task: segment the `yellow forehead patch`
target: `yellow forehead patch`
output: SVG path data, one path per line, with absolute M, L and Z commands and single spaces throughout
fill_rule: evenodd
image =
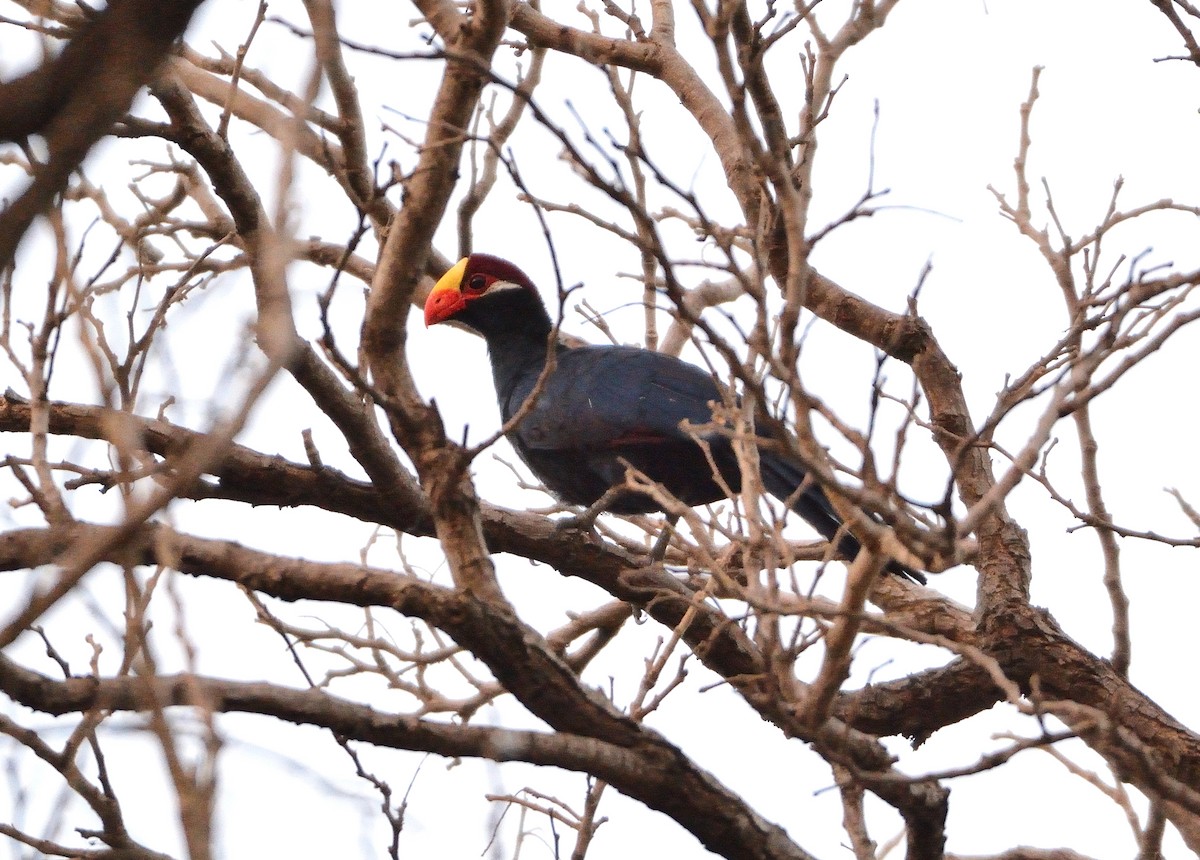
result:
M 468 258 L 463 258 L 453 266 L 438 280 L 433 289 L 433 293 L 448 291 L 461 292 L 461 285 L 468 263 Z

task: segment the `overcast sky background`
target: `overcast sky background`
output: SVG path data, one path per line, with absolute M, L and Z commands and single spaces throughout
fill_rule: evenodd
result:
M 975 415 L 986 414 L 1007 373 L 1017 375 L 1062 334 L 1066 314 L 1049 270 L 999 213 L 988 185 L 1012 195 L 1019 112 L 1035 64 L 1044 67 L 1032 129 L 1031 180 L 1046 176 L 1068 232 L 1085 233 L 1101 219 L 1119 175 L 1126 207 L 1170 197 L 1182 203 L 1200 203 L 1200 73 L 1191 65 L 1153 60 L 1179 53 L 1178 38 L 1150 4 L 1088 0 L 906 0 L 883 29 L 850 53 L 842 69 L 849 76 L 821 133 L 813 222 L 835 221 L 866 188 L 876 103 L 875 188 L 890 190 L 880 214 L 842 227 L 820 244 L 814 261 L 825 274 L 876 303 L 899 311 L 929 262 L 919 309 L 960 371 Z M 231 715 L 220 721 L 225 740 L 219 843 L 226 857 L 384 855 L 373 798 L 325 733 Z M 737 699 L 693 664 L 689 684 L 648 721 L 821 858 L 846 857 L 839 801 L 823 763 L 798 743 L 788 744 Z M 1200 480 L 1195 455 L 1195 336 L 1186 332 L 1095 406 L 1108 502 L 1118 523 L 1178 535 L 1195 532 L 1163 488 L 1176 486 L 1200 506 Z M 1118 808 L 1040 752 L 1027 752 L 998 771 L 954 781 L 948 849 L 961 853 L 992 853 L 1015 843 L 1067 847 L 1098 858 L 1135 856 L 1136 847 Z M 369 766 L 399 790 L 414 781 L 401 853 L 414 857 L 477 857 L 488 853 L 488 822 L 497 810 L 482 798 L 531 786 L 581 805 L 583 777 L 529 767 L 443 760 L 384 750 L 364 750 Z M 1133 682 L 1185 724 L 1200 725 L 1190 632 L 1200 591 L 1195 551 L 1126 542 L 1121 553 L 1133 615 Z M 1101 655 L 1111 650 L 1111 613 L 1101 585 L 1099 552 L 1090 532 L 1068 533 L 1069 519 L 1028 482 L 1013 492 L 1009 511 L 1031 532 L 1035 595 L 1077 640 Z M 180 318 L 161 370 L 164 390 L 173 375 L 192 393 L 170 415 L 201 427 L 247 373 L 228 364 L 254 310 L 245 282 L 205 297 Z M 314 559 L 353 560 L 371 530 L 304 509 L 277 511 L 181 502 L 170 510 L 179 528 Z M 302 683 L 278 639 L 229 598 L 227 583 L 179 581 L 203 671 L 220 676 Z M 451 436 L 466 424 L 476 442 L 499 426 L 486 356 L 479 339 L 446 327 L 426 332 L 415 309 L 409 319 L 412 361 L 423 392 L 436 398 Z M 631 342 L 640 336 L 640 285 L 619 275 L 640 271 L 637 255 L 574 219 L 553 217 L 564 282 L 585 284 L 582 294 Z M 407 167 L 414 156 L 383 124 L 416 139 L 441 67 L 430 60 L 398 63 L 349 52 L 373 140 Z M 669 96 L 647 80 L 639 84 L 649 150 L 681 185 L 692 188 L 719 212 L 733 212 L 715 157 Z M 153 745 L 131 730 L 109 736 L 116 776 L 137 835 L 162 851 L 182 854 L 169 790 Z M 856 423 L 865 420 L 873 355 L 826 324 L 812 328 L 801 365 L 807 385 Z M 705 856 L 701 846 L 672 823 L 609 790 L 593 856 Z M 545 631 L 563 623 L 565 612 L 603 603 L 599 590 L 519 560 L 500 558 L 502 585 L 529 621 Z M 517 261 L 552 299 L 554 274 L 536 220 L 499 191 L 475 224 L 476 247 Z M 920 751 L 889 741 L 913 774 L 964 765 L 1005 744 L 994 732 L 1037 728 L 1002 706 L 939 733 Z M 619 116 L 604 112 L 606 84 L 593 68 L 552 57 L 538 103 L 572 130 L 568 100 L 594 130 L 606 125 L 621 137 Z M 1145 265 L 1200 266 L 1196 218 L 1170 213 L 1114 233 L 1109 254 L 1150 252 Z M 277 382 L 242 439 L 253 448 L 304 460 L 296 415 L 312 412 L 295 385 Z M 341 4 L 343 36 L 396 50 L 422 49 L 408 6 Z M 513 152 L 534 192 L 554 197 L 568 174 L 552 138 L 530 122 L 513 138 Z M 313 172 L 298 198 L 296 233 L 343 241 L 354 225 L 347 209 Z M 624 649 L 601 657 L 586 676 L 627 702 L 639 679 L 629 670 L 662 632 L 650 622 L 624 631 Z M 256 3 L 214 0 L 205 6 L 187 38 L 201 52 L 214 40 L 232 53 L 250 27 Z M 854 679 L 895 677 L 944 659 L 932 651 L 879 640 L 861 646 Z M 309 62 L 296 38 L 268 22 L 246 61 L 294 84 Z M 47 620 L 59 646 L 83 667 L 88 651 L 78 630 L 93 630 L 105 612 L 78 600 Z M 943 491 L 946 467 L 930 444 L 918 441 L 900 476 L 906 493 L 932 501 Z M 475 468 L 482 497 L 514 507 L 545 504 L 545 497 L 516 489 L 511 470 L 485 453 Z M 327 273 L 297 266 L 292 284 L 301 325 L 315 335 L 315 296 L 327 286 Z M 134 173 L 124 144 L 105 144 L 85 168 L 94 181 Z M 335 319 L 348 352 L 353 350 L 362 303 L 349 285 L 339 293 Z M 9 77 L 31 56 L 21 33 L 0 28 L 0 74 Z M 961 567 L 933 579 L 933 586 L 969 606 L 974 600 L 974 571 Z M 328 423 L 307 417 L 327 463 L 355 472 Z M 259 135 L 235 143 L 266 176 L 278 164 L 273 143 Z M 60 372 L 58 398 L 92 400 L 96 388 L 81 361 L 78 376 Z M 403 551 L 414 566 L 444 577 L 433 542 L 405 539 Z M 538 727 L 512 701 L 478 715 L 484 723 Z M 117 575 L 98 571 L 87 584 L 99 605 L 120 588 Z M 900 831 L 897 817 L 873 803 L 876 839 Z M 1015 447 L 1037 416 L 1027 408 L 1001 437 Z M 510 857 L 518 810 L 509 810 L 495 856 Z M 395 542 L 385 537 L 369 552 L 372 562 L 395 567 Z M 349 619 L 316 605 L 287 610 L 294 619 Z M 377 684 L 366 697 L 381 710 L 406 704 Z M 1104 768 L 1080 743 L 1060 746 L 1085 768 Z M 580 27 L 588 23 L 565 4 L 548 4 L 545 12 Z M 439 251 L 457 257 L 454 225 L 439 233 Z M 38 644 L 23 639 L 13 654 L 38 666 Z M 601 335 L 570 314 L 564 328 L 595 341 Z M 1062 485 L 1078 495 L 1064 438 Z M 906 370 L 888 365 L 895 392 L 908 392 Z M 270 11 L 302 24 L 296 4 L 278 3 Z M 0 527 L 29 522 L 27 511 L 4 511 Z M 110 500 L 97 497 L 89 517 L 112 517 Z M 1173 833 L 1164 847 L 1168 858 L 1188 856 Z M 551 850 L 526 843 L 521 857 L 553 857 Z M 37 240 L 24 247 L 23 265 L 36 269 Z M 55 797 L 35 798 L 34 811 L 45 815 Z M 4 196 L 17 186 L 11 173 L 0 173 Z M 524 825 L 549 841 L 545 820 Z M 403 637 L 403 620 L 384 621 Z M 502 443 L 495 453 L 516 462 Z

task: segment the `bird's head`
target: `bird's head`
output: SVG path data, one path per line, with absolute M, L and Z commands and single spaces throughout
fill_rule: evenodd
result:
M 427 326 L 449 321 L 460 321 L 480 331 L 482 321 L 495 314 L 501 306 L 514 303 L 525 305 L 531 297 L 538 308 L 543 307 L 531 280 L 516 266 L 498 257 L 481 253 L 474 253 L 455 264 L 438 281 L 427 299 L 425 306 L 425 321 Z M 505 295 L 512 298 L 505 302 Z

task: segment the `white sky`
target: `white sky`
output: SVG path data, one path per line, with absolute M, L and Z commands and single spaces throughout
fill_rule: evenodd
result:
M 1124 176 L 1126 207 L 1170 196 L 1182 203 L 1200 203 L 1200 72 L 1182 63 L 1152 61 L 1179 52 L 1176 36 L 1150 4 L 1080 0 L 967 2 L 907 0 L 884 29 L 853 51 L 842 68 L 849 76 L 822 131 L 813 223 L 835 220 L 865 188 L 874 102 L 879 104 L 874 180 L 894 208 L 839 229 L 820 246 L 816 262 L 824 273 L 876 303 L 900 310 L 927 260 L 933 264 L 919 307 L 962 375 L 975 415 L 985 415 L 1007 374 L 1018 374 L 1058 338 L 1066 323 L 1057 287 L 1029 244 L 999 215 L 988 185 L 1011 194 L 1020 102 L 1027 97 L 1032 66 L 1045 66 L 1033 126 L 1032 180 L 1046 176 L 1068 232 L 1082 234 L 1102 217 L 1116 176 Z M 225 856 L 383 856 L 373 799 L 326 735 L 312 730 L 277 727 L 259 717 L 225 717 L 220 843 Z M 846 857 L 839 802 L 822 763 L 799 744 L 787 743 L 724 689 L 698 693 L 714 679 L 694 665 L 688 687 L 649 721 L 819 857 Z M 1162 488 L 1178 487 L 1200 505 L 1200 481 L 1194 456 L 1196 338 L 1186 332 L 1095 407 L 1108 502 L 1118 522 L 1179 536 L 1194 532 Z M 998 771 L 952 782 L 949 851 L 991 853 L 1018 844 L 1070 848 L 1100 858 L 1133 856 L 1137 850 L 1119 810 L 1040 753 L 1028 752 Z M 532 786 L 580 806 L 584 778 L 528 767 L 444 760 L 365 749 L 368 765 L 401 792 L 419 766 L 401 847 L 406 856 L 477 857 L 487 853 L 489 806 L 481 796 Z M 1193 614 L 1199 592 L 1194 551 L 1126 542 L 1122 557 L 1133 610 L 1134 682 L 1184 724 L 1200 726 L 1200 700 L 1177 665 L 1195 651 Z M 1025 484 L 1012 495 L 1010 511 L 1031 534 L 1035 596 L 1076 639 L 1103 655 L 1111 648 L 1110 611 L 1100 584 L 1099 552 L 1090 533 L 1066 534 L 1069 522 L 1038 488 Z M 204 671 L 223 676 L 300 682 L 280 644 L 220 582 L 179 582 Z M 310 558 L 353 559 L 371 532 L 306 510 L 273 511 L 181 503 L 171 510 L 180 528 Z M 410 317 L 413 364 L 423 391 L 437 399 L 451 436 L 468 423 L 476 441 L 498 425 L 482 343 L 447 327 L 426 333 L 416 313 Z M 350 53 L 375 141 L 389 142 L 389 156 L 411 167 L 411 151 L 377 123 L 419 138 L 423 127 L 398 115 L 423 116 L 439 66 L 429 62 L 388 63 Z M 606 312 L 637 301 L 641 287 L 616 275 L 640 271 L 636 255 L 564 216 L 554 217 L 566 284 L 584 282 L 591 305 Z M 683 185 L 693 185 L 715 211 L 729 211 L 716 160 L 668 98 L 644 81 L 648 148 Z M 805 382 L 851 418 L 864 417 L 873 356 L 827 325 L 817 325 L 804 351 Z M 139 734 L 113 736 L 110 763 L 128 747 L 135 766 L 117 776 L 136 834 L 161 851 L 181 852 L 156 754 Z M 600 811 L 609 818 L 589 856 L 705 856 L 699 844 L 668 821 L 609 791 Z M 532 623 L 545 630 L 605 598 L 596 589 L 518 560 L 500 558 L 502 585 Z M 312 425 L 326 462 L 351 469 L 332 428 L 315 418 L 292 382 L 281 382 L 244 436 L 247 444 L 303 460 L 299 430 Z M 966 764 L 1002 744 L 993 733 L 1035 729 L 1003 707 L 941 732 L 916 754 L 890 742 L 910 773 Z M 553 279 L 541 235 L 527 209 L 498 201 L 485 208 L 475 229 L 476 248 L 510 256 L 551 295 Z M 1200 264 L 1195 217 L 1164 214 L 1115 234 L 1107 250 L 1191 270 Z M 181 318 L 172 336 L 222 357 L 252 312 L 244 283 L 235 278 Z M 603 111 L 604 82 L 595 71 L 561 60 L 549 63 L 539 103 L 573 130 L 564 102 L 569 98 L 593 127 L 608 123 L 620 138 L 620 117 Z M 535 193 L 560 199 L 568 173 L 547 135 L 530 125 L 514 141 L 514 152 Z M 224 363 L 199 362 L 176 346 L 172 364 L 192 395 L 171 413 L 200 426 L 225 382 Z M 600 658 L 587 677 L 627 701 L 638 681 L 629 668 L 663 632 L 650 623 L 625 631 L 626 649 Z M 343 34 L 399 50 L 419 48 L 405 24 L 416 12 L 405 6 L 355 19 L 363 7 L 343 3 Z M 354 226 L 314 170 L 302 192 L 297 233 L 341 240 Z M 188 41 L 204 51 L 212 38 L 232 52 L 249 25 L 256 4 L 212 1 Z M 856 677 L 894 677 L 939 658 L 926 651 L 877 640 L 861 647 Z M 305 72 L 294 39 L 267 24 L 247 62 L 296 80 Z M 481 496 L 508 505 L 543 504 L 543 498 L 514 490 L 512 473 L 485 454 L 476 467 Z M 913 497 L 933 499 L 940 492 L 946 467 L 926 443 L 900 476 Z M 69 625 L 96 626 L 91 609 L 78 604 L 49 618 L 61 648 L 83 667 L 87 647 Z M 292 286 L 306 332 L 316 332 L 313 300 L 328 276 L 298 267 Z M 974 572 L 961 568 L 934 579 L 933 585 L 965 604 L 973 601 Z M 360 302 L 349 284 L 339 294 L 338 327 L 352 351 Z M 277 163 L 271 143 L 260 136 L 238 144 L 267 176 Z M 122 151 L 110 145 L 87 166 L 94 180 L 124 171 Z M 537 726 L 507 700 L 479 717 L 496 724 Z M 438 557 L 429 542 L 405 540 L 409 560 L 436 573 Z M 631 307 L 607 315 L 617 331 L 635 340 L 641 311 Z M 899 829 L 898 818 L 874 803 L 874 834 L 881 842 Z M 315 605 L 284 610 L 300 622 L 350 617 Z M 111 601 L 118 580 L 101 572 L 88 581 L 97 601 Z M 406 704 L 375 685 L 363 685 L 379 709 Z M 91 398 L 90 383 L 63 381 L 57 397 Z M 587 22 L 565 4 L 546 4 L 545 11 L 579 27 Z M 1028 409 L 1002 439 L 1017 444 L 1036 416 Z M 372 550 L 373 562 L 395 566 L 394 545 L 386 539 Z M 1063 486 L 1079 495 L 1066 450 L 1058 455 Z M 493 856 L 511 857 L 516 809 Z M 1079 743 L 1061 747 L 1086 768 L 1099 764 Z M 452 222 L 439 235 L 439 251 L 457 256 Z M 34 642 L 13 652 L 44 670 Z M 567 329 L 598 340 L 599 333 L 568 316 Z M 550 849 L 526 843 L 522 857 L 551 857 Z M 271 12 L 302 21 L 293 4 L 279 3 Z M 19 61 L 5 48 L 0 73 L 10 75 Z M 893 366 L 894 390 L 907 392 L 907 374 Z M 0 514 L 0 527 L 26 521 L 22 512 Z M 550 838 L 543 819 L 525 822 L 541 839 Z M 1165 856 L 1187 856 L 1172 834 Z M 97 500 L 96 517 L 112 516 L 106 500 Z M 406 624 L 392 617 L 385 622 L 399 637 Z

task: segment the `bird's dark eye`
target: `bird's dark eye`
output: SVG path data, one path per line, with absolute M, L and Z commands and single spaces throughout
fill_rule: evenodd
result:
M 478 293 L 484 291 L 487 286 L 487 279 L 485 275 L 481 274 L 475 274 L 469 278 L 466 286 L 469 291 Z

